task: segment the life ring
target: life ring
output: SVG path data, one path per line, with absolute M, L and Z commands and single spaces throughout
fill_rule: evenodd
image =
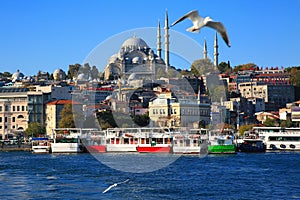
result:
M 286 145 L 282 144 L 281 143 L 280 147 L 285 149 L 286 147 Z
M 290 143 L 290 148 L 295 149 L 297 147 L 295 145 L 291 144 Z

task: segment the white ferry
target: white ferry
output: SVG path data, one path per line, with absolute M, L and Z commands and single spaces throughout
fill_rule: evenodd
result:
M 171 148 L 171 142 L 172 138 L 170 132 L 162 128 L 157 128 L 111 128 L 107 129 L 106 136 L 106 152 L 129 152 L 150 153 L 169 153 Z
M 49 138 L 43 137 L 35 137 L 37 138 L 32 138 L 31 142 L 32 146 L 32 153 L 40 154 L 43 153 L 49 153 L 50 149 L 51 141 Z
M 175 131 L 173 138 L 172 150 L 174 154 L 194 154 L 207 153 L 207 145 L 204 144 L 208 141 L 208 130 L 206 129 L 191 129 L 187 131 L 181 131 L 177 133 Z
M 106 131 L 92 131 L 81 135 L 81 139 L 84 146 L 86 150 L 87 151 L 91 153 L 105 153 L 106 151 Z
M 295 151 L 299 151 L 300 149 L 300 128 L 292 128 L 272 127 L 253 127 L 253 131 L 259 134 L 259 137 L 263 140 L 266 145 L 266 150 L 269 151 L 284 150 Z
M 106 152 L 137 152 L 137 148 L 139 141 L 139 129 L 135 128 L 108 128 L 106 131 Z
M 53 141 L 51 144 L 51 152 L 54 153 L 79 153 L 84 151 L 84 147 L 80 138 L 83 133 L 84 132 L 88 132 L 93 130 L 95 129 L 91 129 L 71 128 L 57 128 L 52 130 L 53 136 Z

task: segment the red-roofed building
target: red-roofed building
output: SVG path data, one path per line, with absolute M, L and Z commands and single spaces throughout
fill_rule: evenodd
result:
M 46 131 L 47 135 L 51 136 L 52 134 L 52 129 L 57 128 L 58 128 L 58 124 L 60 120 L 60 113 L 66 104 L 72 104 L 73 108 L 77 111 L 82 111 L 82 103 L 70 100 L 55 100 L 46 104 Z

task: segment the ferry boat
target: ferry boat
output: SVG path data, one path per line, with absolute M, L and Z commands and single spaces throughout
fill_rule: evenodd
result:
M 51 152 L 54 153 L 79 153 L 84 151 L 84 147 L 81 140 L 81 136 L 84 132 L 88 132 L 96 129 L 92 129 L 72 128 L 57 128 L 52 130 L 53 136 L 53 141 L 51 144 Z
M 209 132 L 208 153 L 211 154 L 235 154 L 236 152 L 236 146 L 234 143 L 234 135 L 232 130 L 222 130 L 224 131 L 216 130 L 212 130 L 210 131 Z
M 86 151 L 92 153 L 105 153 L 106 151 L 106 131 L 92 131 L 87 133 L 86 133 L 81 136 L 81 139 Z
M 140 138 L 140 129 L 138 128 L 108 128 L 106 131 L 106 152 L 137 152 L 137 146 L 141 139 Z
M 172 152 L 175 154 L 198 154 L 202 153 L 207 152 L 207 146 L 205 146 L 205 143 L 208 139 L 208 130 L 206 129 L 191 129 L 187 131 L 181 131 L 177 133 L 174 133 L 172 147 Z
M 259 139 L 259 135 L 254 133 L 251 131 L 249 132 L 245 132 L 245 134 L 243 138 L 242 137 L 241 142 L 237 143 L 237 145 L 238 151 L 243 152 L 250 153 L 254 153 L 265 152 L 266 150 L 266 146 L 264 142 L 260 137 Z
M 266 145 L 266 150 L 269 151 L 281 151 L 285 150 L 292 151 L 299 151 L 300 149 L 300 128 L 293 128 L 273 127 L 253 127 L 253 131 L 258 134 L 261 139 L 263 140 Z
M 143 128 L 142 131 L 142 136 L 140 142 L 137 147 L 137 151 L 140 153 L 170 153 L 171 151 L 172 142 L 173 138 L 172 133 L 169 129 L 159 128 Z
M 32 138 L 31 142 L 32 146 L 31 148 L 33 153 L 41 154 L 42 153 L 48 153 L 50 152 L 51 140 L 49 138 L 43 137 L 35 137 L 37 138 Z

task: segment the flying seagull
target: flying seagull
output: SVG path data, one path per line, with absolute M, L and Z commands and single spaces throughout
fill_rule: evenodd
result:
M 126 181 L 115 183 L 111 185 L 101 193 L 106 193 L 107 192 L 111 189 L 115 187 L 119 184 L 125 183 L 129 181 L 129 179 L 124 180 Z
M 220 33 L 227 46 L 230 47 L 230 43 L 227 32 L 224 26 L 221 22 L 218 22 L 214 21 L 209 17 L 202 18 L 199 14 L 197 10 L 193 10 L 183 16 L 173 23 L 172 23 L 171 27 L 184 20 L 187 18 L 188 18 L 192 21 L 193 25 L 193 26 L 187 29 L 187 31 L 197 33 L 199 33 L 201 28 L 205 27 L 206 26 L 214 29 Z

